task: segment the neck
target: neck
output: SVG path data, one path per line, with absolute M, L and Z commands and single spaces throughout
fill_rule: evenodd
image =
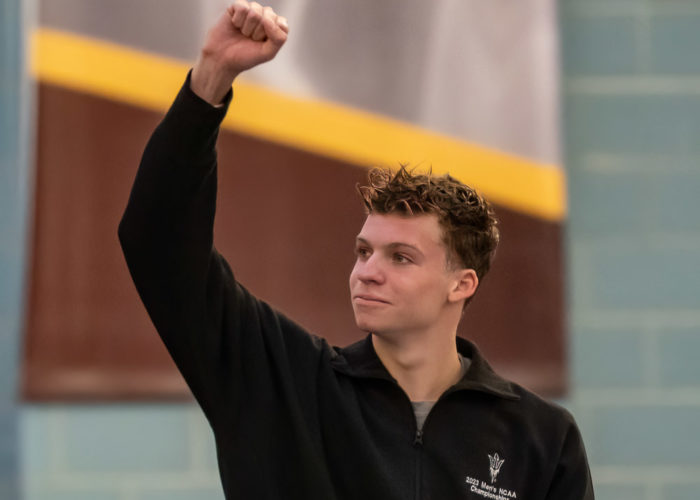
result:
M 461 371 L 461 366 L 455 340 L 456 332 L 452 332 L 448 335 L 440 335 L 411 335 L 393 336 L 372 334 L 372 340 L 375 351 L 386 368 L 406 393 L 411 401 L 435 401 L 450 387 L 458 382 Z

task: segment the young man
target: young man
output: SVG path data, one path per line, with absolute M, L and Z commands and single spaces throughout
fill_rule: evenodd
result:
M 570 414 L 495 374 L 473 345 L 455 335 L 463 309 L 488 269 L 499 237 L 490 207 L 476 192 L 451 178 L 373 171 L 369 186 L 360 189 L 369 213 L 356 241 L 357 260 L 349 281 L 357 326 L 369 334 L 365 340 L 344 348 L 331 347 L 253 296 L 236 280 L 225 260 L 212 246 L 216 190 L 216 141 L 219 125 L 230 103 L 232 82 L 239 73 L 273 57 L 287 39 L 287 22 L 268 8 L 242 2 L 229 7 L 209 33 L 201 55 L 174 103 L 148 143 L 119 232 L 126 259 L 140 295 L 158 331 L 213 428 L 225 498 L 278 499 L 496 499 L 555 500 L 593 498 L 590 476 L 579 432 Z

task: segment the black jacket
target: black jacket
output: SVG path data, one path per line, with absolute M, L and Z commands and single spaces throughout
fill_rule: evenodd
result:
M 190 91 L 188 79 L 162 123 L 157 127 L 146 148 L 118 233 L 133 280 L 156 328 L 213 428 L 222 482 L 227 499 L 346 499 L 369 500 L 517 498 L 524 500 L 593 499 L 591 481 L 581 437 L 572 417 L 564 410 L 497 376 L 471 343 L 458 338 L 458 350 L 472 362 L 464 378 L 444 394 L 427 417 L 422 433 L 418 433 L 410 400 L 380 362 L 369 338 L 345 348 L 333 348 L 246 291 L 235 279 L 227 263 L 212 246 L 216 190 L 216 137 L 231 97 L 221 109 L 211 107 Z

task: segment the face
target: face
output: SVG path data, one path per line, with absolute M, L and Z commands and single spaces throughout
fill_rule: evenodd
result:
M 442 230 L 435 214 L 408 217 L 394 214 L 369 214 L 356 241 L 356 261 L 349 280 L 353 308 L 357 325 L 360 329 L 377 334 L 401 332 L 423 332 L 440 323 L 449 304 L 450 293 L 457 281 L 457 271 L 448 270 L 446 248 L 442 240 Z

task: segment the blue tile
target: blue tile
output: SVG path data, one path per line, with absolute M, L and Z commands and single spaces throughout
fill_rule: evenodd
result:
M 697 500 L 700 496 L 700 482 L 689 482 L 687 483 L 676 483 L 667 485 L 663 488 L 661 497 L 665 500 Z
M 120 407 L 116 406 L 100 407 L 73 407 L 69 410 L 65 410 L 66 426 L 65 430 L 66 456 L 66 468 L 78 471 L 181 471 L 188 468 L 190 461 L 190 456 L 187 411 L 184 406 L 153 406 Z
M 18 340 L 15 336 L 19 333 L 16 324 L 10 321 L 5 321 L 6 318 L 0 317 L 0 328 L 6 327 L 13 329 L 4 337 L 0 337 L 0 412 L 6 407 L 15 406 L 17 399 L 18 387 L 17 389 L 19 364 L 18 359 Z
M 642 337 L 638 331 L 607 331 L 583 330 L 573 332 L 572 339 L 574 373 L 573 380 L 576 387 L 583 388 L 639 387 L 644 385 L 645 381 L 643 354 Z
M 49 468 L 49 456 L 51 452 L 52 441 L 49 437 L 49 424 L 54 414 L 42 407 L 24 407 L 20 413 L 20 420 L 19 424 L 20 430 L 19 434 L 21 453 L 21 468 L 23 476 L 28 480 L 39 475 L 45 474 Z
M 19 500 L 21 499 L 19 486 L 17 482 L 17 474 L 7 475 L 0 474 L 0 499 L 5 500 Z
M 688 172 L 654 176 L 654 194 L 648 199 L 653 205 L 653 217 L 650 217 L 649 229 L 668 232 L 692 232 L 697 233 L 700 229 L 700 167 L 696 167 L 694 171 Z
M 700 15 L 690 15 L 686 13 L 681 15 L 657 15 L 652 17 L 650 27 L 651 47 L 650 54 L 652 70 L 659 73 L 682 74 L 700 74 L 700 60 L 697 56 L 698 47 L 700 47 Z
M 61 488 L 43 489 L 36 489 L 32 488 L 25 491 L 23 496 L 23 500 L 120 500 L 124 498 L 123 494 L 119 491 L 115 484 L 114 489 L 107 489 L 103 488 L 99 489 L 86 488 L 76 489 Z M 197 497 L 192 497 L 193 500 Z
M 579 235 L 602 236 L 630 233 L 644 234 L 648 233 L 695 232 L 700 231 L 700 180 L 700 169 L 680 172 L 665 172 L 660 169 L 656 172 L 612 171 L 585 170 L 579 167 L 568 176 L 568 187 L 570 204 L 569 227 Z
M 567 278 L 567 293 L 570 311 L 569 324 L 580 324 L 582 319 L 585 320 L 585 306 L 590 303 L 592 299 L 590 290 L 589 277 L 591 274 L 591 266 L 589 263 L 587 244 L 588 238 L 572 231 L 568 231 L 566 245 L 567 253 L 567 266 L 566 270 Z
M 564 111 L 566 122 L 566 146 L 571 156 L 590 152 L 640 155 L 653 153 L 674 154 L 694 154 L 700 152 L 700 119 L 700 95 L 604 95 L 582 94 L 570 96 L 567 100 Z
M 689 386 L 700 387 L 700 364 L 697 359 L 700 352 L 700 328 L 683 331 L 665 331 L 661 333 L 659 344 L 659 362 L 661 383 L 666 386 Z
M 209 423 L 206 419 L 201 411 L 197 408 L 197 426 L 198 444 L 203 446 L 204 462 L 204 466 L 207 470 L 214 471 L 218 471 L 218 463 L 215 439 Z
M 569 227 L 578 234 L 601 236 L 633 231 L 648 231 L 650 219 L 655 216 L 655 204 L 649 201 L 655 197 L 655 176 L 637 175 L 630 173 L 577 172 L 570 175 L 568 181 L 568 188 L 570 195 Z
M 596 500 L 643 500 L 645 497 L 645 487 L 635 484 L 605 484 L 603 485 L 595 485 L 595 496 Z
M 700 463 L 700 408 L 692 406 L 638 406 L 640 407 L 599 408 L 587 424 L 588 450 L 593 464 L 601 465 L 650 466 L 654 465 L 675 466 L 690 466 Z
M 0 412 L 0 475 L 11 473 L 16 474 L 18 468 L 17 464 L 18 442 L 18 433 L 17 412 L 14 408 L 9 408 Z
M 213 487 L 209 488 L 185 489 L 178 490 L 166 489 L 159 491 L 142 492 L 138 497 L 138 500 L 190 500 L 194 499 L 201 500 L 224 500 L 223 491 L 221 487 Z
M 595 12 L 603 14 L 618 15 L 622 8 L 631 14 L 637 12 L 641 0 L 615 0 L 615 3 L 608 0 L 559 0 L 558 4 L 566 11 L 577 12 L 586 11 L 586 7 L 595 6 Z
M 664 248 L 664 241 L 659 241 L 655 248 L 647 248 L 644 243 L 630 240 L 626 245 L 612 247 L 602 243 L 594 248 L 591 265 L 591 297 L 587 298 L 596 308 L 606 309 L 687 308 L 700 308 L 700 272 L 697 251 L 690 249 Z
M 23 144 L 22 131 L 17 127 L 21 111 L 18 97 L 21 90 L 21 61 L 23 33 L 23 24 L 21 20 L 21 1 L 10 0 L 2 3 L 0 21 L 0 123 L 0 235 L 0 357 L 0 496 L 3 500 L 18 498 L 16 479 L 19 475 L 17 431 L 18 419 L 16 411 L 17 348 L 19 341 L 19 324 L 22 312 L 21 301 L 22 296 L 25 225 L 24 214 L 26 210 L 26 183 L 20 183 L 22 169 L 28 167 L 20 162 Z
M 637 68 L 639 46 L 636 39 L 636 21 L 633 17 L 613 16 L 577 16 L 566 18 L 561 30 L 564 69 L 568 75 L 614 75 L 634 73 Z

